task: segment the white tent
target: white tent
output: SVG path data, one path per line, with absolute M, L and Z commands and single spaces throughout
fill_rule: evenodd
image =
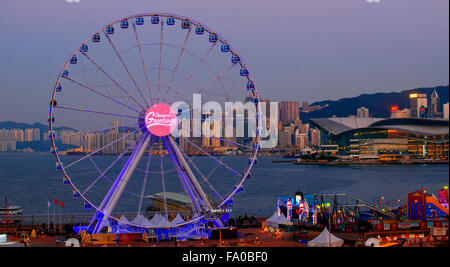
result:
M 177 216 L 170 222 L 174 225 L 175 225 L 185 222 L 185 221 L 178 213 Z
M 123 215 L 122 215 L 119 220 L 119 225 L 129 224 L 129 222 L 125 216 Z
M 271 217 L 266 220 L 266 226 L 273 227 L 277 227 L 281 224 L 290 224 L 291 222 L 282 214 L 279 216 L 276 211 Z
M 321 234 L 320 234 L 314 239 L 308 242 L 308 247 L 340 247 L 343 245 L 344 241 L 341 239 L 333 235 L 328 231 L 326 227 L 325 227 Z
M 175 226 L 174 225 L 174 224 L 168 221 L 166 217 L 162 216 L 161 217 L 160 226 L 167 228 Z
M 174 225 L 167 220 L 164 216 L 162 216 L 157 212 L 156 212 L 152 219 L 149 222 L 152 226 L 157 227 L 165 227 L 163 228 L 173 227 Z
M 152 225 L 151 224 L 149 220 L 144 216 L 140 214 L 139 214 L 130 222 L 137 225 L 148 226 Z
M 162 221 L 162 216 L 158 214 L 160 213 L 156 212 L 155 214 L 150 221 L 149 221 L 151 225 L 155 226 L 160 225 L 161 219 Z

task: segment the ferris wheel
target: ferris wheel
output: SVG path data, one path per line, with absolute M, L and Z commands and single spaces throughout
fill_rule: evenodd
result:
M 52 93 L 49 116 L 51 151 L 56 157 L 56 169 L 61 172 L 64 184 L 72 186 L 73 197 L 81 200 L 85 209 L 96 211 L 89 225 L 93 233 L 97 233 L 111 221 L 121 221 L 120 215 L 125 211 L 131 211 L 135 220 L 125 222 L 133 227 L 148 228 L 168 227 L 166 225 L 153 225 L 144 220 L 136 219 L 149 211 L 158 212 L 175 228 L 201 220 L 211 221 L 218 226 L 224 226 L 223 212 L 233 205 L 233 197 L 244 189 L 244 182 L 251 178 L 251 169 L 256 164 L 261 137 L 261 113 L 260 96 L 256 89 L 252 76 L 243 59 L 231 45 L 218 33 L 200 22 L 178 15 L 162 13 L 146 13 L 126 17 L 112 22 L 100 28 L 79 45 L 69 57 L 58 77 Z M 231 110 L 231 116 L 224 110 L 210 110 L 206 103 L 236 103 L 240 101 L 254 105 L 256 116 L 245 113 L 240 117 Z M 226 136 L 221 128 L 228 120 L 232 120 L 232 132 L 236 133 L 237 124 L 243 125 L 244 136 Z M 184 211 L 184 220 L 171 221 L 169 216 Z M 71 149 L 65 150 L 57 147 L 68 145 Z

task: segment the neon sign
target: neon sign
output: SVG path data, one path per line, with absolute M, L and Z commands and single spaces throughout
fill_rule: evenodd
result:
M 150 107 L 145 116 L 145 123 L 147 128 L 153 135 L 160 136 L 166 136 L 170 134 L 174 130 L 177 125 L 177 116 L 174 110 L 169 106 L 165 104 L 160 103 L 154 105 Z
M 290 222 L 292 215 L 291 217 L 292 211 L 292 203 L 291 199 L 288 199 L 287 202 L 287 220 L 289 220 Z

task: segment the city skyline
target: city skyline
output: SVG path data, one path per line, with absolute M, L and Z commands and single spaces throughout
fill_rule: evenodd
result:
M 21 1 L 9 2 L 2 17 L 3 22 L 0 30 L 4 36 L 1 70 L 3 77 L 0 87 L 4 93 L 0 121 L 44 122 L 48 113 L 48 103 L 55 80 L 62 65 L 74 48 L 96 29 L 117 18 L 142 12 L 163 11 L 185 15 L 203 22 L 220 32 L 238 49 L 249 65 L 262 98 L 281 101 L 293 99 L 310 103 L 325 99 L 337 99 L 344 96 L 383 91 L 398 91 L 411 88 L 426 87 L 448 84 L 448 27 L 448 3 L 440 1 L 382 1 L 378 4 L 365 1 L 324 1 L 316 3 L 307 0 L 296 3 L 283 1 L 278 3 L 258 1 L 258 5 L 265 5 L 264 12 L 250 15 L 254 2 L 236 3 L 240 7 L 239 12 L 230 7 L 221 7 L 220 11 L 214 3 L 195 1 L 194 5 L 176 1 L 172 5 L 156 1 L 150 9 L 141 0 L 128 4 L 110 0 L 107 7 L 102 0 L 76 3 L 45 0 L 37 2 Z M 242 20 L 230 20 L 230 12 L 236 12 Z M 20 112 L 9 113 L 14 107 L 20 107 Z M 274 13 L 279 20 L 267 19 Z M 81 20 L 77 12 L 86 14 Z M 280 48 L 273 54 L 272 47 Z M 51 11 L 47 10 L 49 5 L 53 7 Z M 204 6 L 200 10 L 194 6 Z M 334 42 L 326 42 L 331 37 Z M 334 16 L 329 10 L 336 11 Z M 264 34 L 273 39 L 264 38 Z M 27 79 L 22 79 L 25 72 Z

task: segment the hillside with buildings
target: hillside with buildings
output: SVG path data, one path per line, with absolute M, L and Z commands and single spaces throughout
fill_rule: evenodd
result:
M 449 85 L 446 86 L 440 86 L 429 88 L 421 88 L 406 90 L 399 92 L 386 93 L 364 94 L 357 97 L 348 98 L 344 98 L 334 101 L 329 100 L 312 103 L 306 112 L 301 112 L 301 119 L 316 118 L 325 118 L 334 116 L 339 117 L 346 117 L 354 115 L 356 116 L 356 110 L 361 107 L 366 107 L 369 111 L 369 116 L 374 117 L 389 118 L 391 113 L 392 108 L 402 110 L 409 107 L 410 105 L 409 95 L 414 93 L 421 94 L 426 94 L 428 103 L 431 103 L 431 95 L 435 89 L 439 97 L 438 112 L 443 112 L 443 105 L 449 102 Z

